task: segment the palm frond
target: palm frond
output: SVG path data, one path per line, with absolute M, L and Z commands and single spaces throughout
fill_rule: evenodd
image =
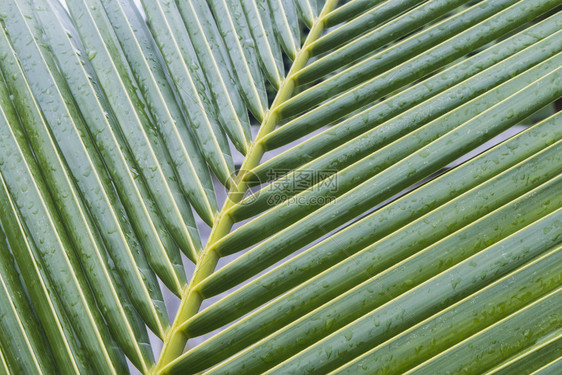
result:
M 134 369 L 144 374 L 329 374 L 554 373 L 560 369 L 562 352 L 562 114 L 551 104 L 562 97 L 562 15 L 560 0 L 212 0 L 202 1 L 120 0 L 4 0 L 0 7 L 0 373 L 124 374 Z

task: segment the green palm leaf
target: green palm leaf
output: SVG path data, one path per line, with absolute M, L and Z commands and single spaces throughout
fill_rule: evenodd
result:
M 6 0 L 0 4 L 0 374 L 120 374 L 132 372 L 147 374 L 450 374 L 555 374 L 562 368 L 562 119 L 558 101 L 562 96 L 562 13 L 560 0 L 210 0 L 204 1 L 140 0 Z

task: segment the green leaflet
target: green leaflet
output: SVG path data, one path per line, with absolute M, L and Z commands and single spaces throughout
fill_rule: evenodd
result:
M 7 362 L 4 354 L 2 351 L 1 346 L 0 349 L 0 374 L 4 375 L 8 375 L 10 374 Z
M 247 21 L 256 45 L 257 52 L 266 75 L 268 79 L 274 87 L 278 89 L 285 76 L 285 70 L 283 63 L 280 47 L 275 37 L 273 30 L 271 17 L 267 0 L 251 1 L 253 0 L 239 0 L 245 12 Z
M 309 29 L 311 28 L 315 21 L 317 14 L 316 4 L 315 0 L 295 0 L 299 16 Z
M 362 13 L 380 4 L 384 0 L 352 0 L 333 10 L 324 17 L 324 21 L 327 27 L 331 27 L 336 25 L 350 20 L 358 16 Z
M 9 364 L 11 372 L 25 374 L 41 374 L 56 373 L 58 369 L 52 359 L 52 353 L 46 341 L 45 334 L 38 322 L 29 303 L 23 286 L 20 281 L 12 256 L 7 245 L 5 235 L 0 229 L 0 315 L 3 319 L 0 319 L 0 344 Z
M 239 0 L 211 0 L 210 4 L 215 15 L 224 15 L 216 18 L 217 24 L 225 43 L 226 48 L 235 71 L 237 75 L 241 90 L 249 109 L 258 121 L 262 121 L 268 108 L 267 97 L 264 80 L 257 61 L 255 53 L 255 46 L 252 42 L 249 29 Z
M 532 374 L 534 375 L 546 375 L 559 372 L 562 370 L 562 359 L 558 358 L 560 359 L 556 359 L 537 370 Z
M 542 340 L 510 357 L 490 370 L 489 374 L 501 374 L 503 375 L 516 372 L 521 373 L 531 373 L 535 370 L 538 370 L 544 366 L 548 367 L 549 363 L 556 361 L 562 352 L 562 335 L 559 331 L 554 337 L 550 337 L 546 340 Z
M 300 33 L 295 6 L 293 0 L 268 0 L 271 16 L 274 22 L 276 35 L 286 54 L 293 60 L 295 59 L 297 53 L 300 48 Z

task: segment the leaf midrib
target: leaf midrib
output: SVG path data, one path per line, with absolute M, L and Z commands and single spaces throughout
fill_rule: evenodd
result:
M 181 323 L 197 313 L 202 302 L 203 298 L 198 289 L 198 284 L 213 272 L 219 259 L 218 254 L 213 249 L 213 244 L 229 233 L 233 223 L 228 214 L 229 209 L 243 198 L 249 184 L 245 179 L 245 171 L 251 170 L 257 166 L 266 150 L 263 146 L 262 139 L 268 134 L 275 129 L 279 121 L 278 109 L 280 105 L 290 98 L 295 88 L 294 74 L 305 66 L 310 56 L 309 46 L 322 35 L 325 26 L 324 17 L 336 7 L 338 0 L 327 0 L 320 14 L 314 23 L 302 47 L 298 52 L 288 74 L 282 82 L 270 109 L 266 113 L 255 140 L 251 144 L 246 157 L 221 209 L 217 217 L 205 247 L 199 256 L 192 278 L 183 293 L 180 305 L 173 323 L 166 335 L 160 356 L 152 374 L 164 374 L 167 368 L 173 365 L 174 360 L 182 353 L 188 338 L 179 330 Z

